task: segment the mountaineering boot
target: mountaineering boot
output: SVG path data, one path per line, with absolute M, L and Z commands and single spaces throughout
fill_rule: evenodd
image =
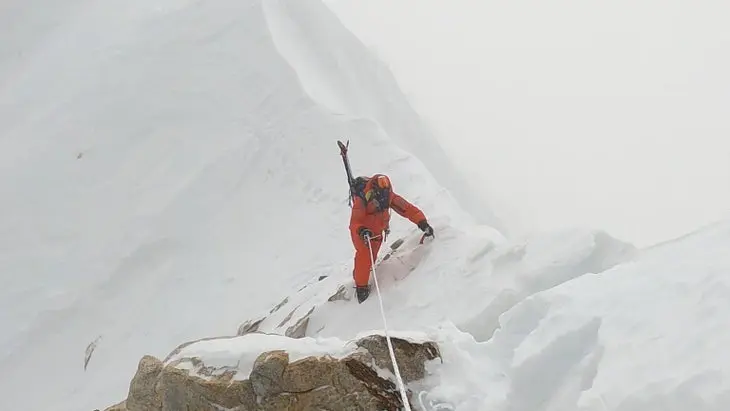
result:
M 356 291 L 358 302 L 361 303 L 367 299 L 369 295 L 370 291 L 370 287 L 369 286 L 366 286 L 362 287 L 356 287 Z

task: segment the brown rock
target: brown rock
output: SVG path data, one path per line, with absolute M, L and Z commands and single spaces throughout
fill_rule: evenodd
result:
M 391 410 L 398 411 L 403 405 L 402 401 L 399 395 L 397 386 L 394 382 L 381 378 L 372 368 L 360 361 L 354 358 L 347 358 L 345 362 L 349 371 L 357 380 L 361 381 L 367 391 L 372 397 L 371 401 L 376 405 L 378 410 Z
M 374 366 L 390 369 L 387 345 L 383 336 L 370 336 L 357 342 L 363 348 L 342 359 L 329 356 L 308 357 L 289 363 L 289 354 L 281 350 L 266 352 L 259 355 L 247 380 L 235 379 L 238 368 L 233 366 L 213 367 L 196 358 L 184 358 L 166 365 L 154 357 L 146 356 L 141 359 L 137 372 L 132 380 L 127 400 L 105 411 L 170 411 L 185 410 L 216 411 L 222 409 L 238 411 L 267 411 L 282 410 L 295 411 L 318 410 L 398 410 L 402 408 L 401 397 L 395 382 L 379 375 Z M 400 368 L 405 380 L 412 381 L 419 375 L 425 375 L 424 361 L 438 357 L 438 347 L 433 343 L 419 344 L 393 338 Z
M 161 378 L 158 384 L 160 392 L 162 396 L 162 411 L 172 411 L 192 409 L 202 411 L 217 411 L 216 407 L 204 398 L 197 392 L 190 390 L 189 381 L 189 377 L 186 371 L 173 367 L 167 367 L 161 375 Z
M 162 362 L 158 359 L 149 355 L 145 355 L 139 362 L 137 371 L 130 384 L 129 395 L 126 402 L 126 406 L 129 411 L 137 411 L 158 410 L 162 409 L 162 398 L 160 394 L 157 390 L 157 383 L 163 368 Z
M 127 407 L 126 406 L 126 400 L 107 408 L 103 411 L 128 411 Z M 99 410 L 94 410 L 97 411 Z
M 282 376 L 289 362 L 289 355 L 284 351 L 279 350 L 275 351 L 262 353 L 255 361 L 250 376 L 250 380 L 256 395 L 262 397 L 271 397 L 283 392 L 282 383 Z
M 425 364 L 426 362 L 440 357 L 440 353 L 436 344 L 432 342 L 418 343 L 412 343 L 406 340 L 391 337 L 391 342 L 400 373 L 405 383 L 421 379 L 425 377 Z M 394 374 L 394 369 L 390 356 L 386 338 L 380 335 L 373 335 L 360 339 L 356 344 L 369 352 L 375 360 L 376 365 L 381 368 L 387 369 Z
M 315 307 L 311 307 L 310 310 L 293 325 L 288 328 L 285 333 L 285 336 L 292 338 L 303 338 L 306 334 L 307 328 L 309 323 L 309 319 L 310 315 L 314 312 Z
M 227 382 L 223 382 L 219 380 L 205 380 L 190 378 L 187 384 L 188 389 L 194 392 L 209 402 L 216 404 L 225 408 L 234 408 L 242 404 L 254 408 L 256 401 L 256 397 L 250 380 L 240 380 Z
M 307 357 L 290 364 L 285 370 L 281 380 L 284 391 L 292 393 L 302 393 L 314 390 L 319 387 L 329 386 L 333 384 L 332 375 L 345 372 L 344 364 L 328 356 L 326 357 Z
M 290 311 L 288 315 L 278 324 L 277 328 L 281 328 L 282 327 L 291 320 L 294 314 L 299 307 L 300 306 L 298 306 L 291 311 Z

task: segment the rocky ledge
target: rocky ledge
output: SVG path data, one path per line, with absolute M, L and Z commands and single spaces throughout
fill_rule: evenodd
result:
M 222 409 L 235 411 L 302 410 L 401 410 L 403 406 L 395 380 L 385 337 L 380 335 L 370 335 L 355 342 L 352 350 L 343 350 L 334 356 L 326 354 L 305 356 L 290 363 L 290 354 L 285 350 L 279 349 L 260 353 L 250 366 L 241 368 L 241 360 L 231 365 L 206 365 L 206 359 L 195 356 L 187 356 L 182 348 L 196 343 L 183 344 L 164 362 L 152 356 L 144 356 L 139 363 L 137 371 L 131 382 L 127 399 L 121 403 L 106 409 L 106 411 L 175 411 L 184 410 L 217 411 Z M 406 384 L 425 378 L 427 361 L 441 359 L 438 347 L 433 341 L 417 342 L 391 337 L 402 378 Z M 241 378 L 241 373 L 248 373 L 248 378 Z M 410 402 L 413 395 L 408 391 Z

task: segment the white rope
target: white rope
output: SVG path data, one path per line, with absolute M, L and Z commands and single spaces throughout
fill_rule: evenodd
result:
M 397 382 L 398 383 L 402 401 L 406 411 L 411 411 L 410 405 L 408 401 L 407 396 L 397 363 L 392 345 L 388 331 L 387 323 L 384 311 L 383 303 L 379 288 L 375 268 L 375 264 L 371 246 L 370 237 L 366 236 L 371 262 L 371 271 L 376 287 L 377 295 L 379 302 L 387 343 Z

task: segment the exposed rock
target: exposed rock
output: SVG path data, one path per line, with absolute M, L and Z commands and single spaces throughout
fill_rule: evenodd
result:
M 121 402 L 120 403 L 107 408 L 103 411 L 128 411 L 127 407 L 126 406 L 126 400 Z M 94 411 L 99 411 L 98 409 Z
M 101 336 L 99 336 L 87 346 L 85 351 L 84 366 L 84 370 L 87 370 L 88 365 L 92 355 L 96 347 L 101 339 Z
M 363 359 L 351 356 L 345 359 L 345 363 L 351 375 L 363 384 L 368 393 L 372 396 L 371 403 L 379 409 L 396 410 L 400 410 L 403 405 L 396 384 L 379 376 L 377 372 L 370 367 Z M 409 404 L 411 399 L 409 390 L 408 395 Z
M 131 411 L 142 410 L 162 410 L 162 399 L 159 392 L 155 389 L 163 368 L 163 363 L 158 359 L 152 356 L 146 355 L 139 362 L 137 371 L 131 382 L 129 393 L 126 404 L 127 409 Z
M 261 324 L 266 318 L 261 318 L 255 321 L 249 320 L 239 326 L 237 333 L 237 335 L 241 336 L 249 333 L 256 332 Z
M 221 382 L 227 382 L 231 381 L 238 371 L 236 366 L 225 366 L 219 367 L 207 366 L 201 359 L 194 357 L 192 358 L 182 358 L 166 364 L 178 367 L 177 366 L 186 363 L 190 364 L 194 373 L 200 376 L 214 379 Z
M 301 308 L 301 304 L 293 309 L 281 320 L 276 328 L 280 329 L 286 327 L 283 334 L 288 337 L 293 338 L 301 338 L 306 336 L 309 317 L 316 307 L 311 307 L 307 313 L 301 317 L 297 318 L 295 322 L 293 320 L 297 311 Z M 256 320 L 249 320 L 239 326 L 237 333 L 238 337 L 251 333 L 260 332 L 260 327 L 268 318 L 262 317 Z M 273 314 L 286 304 L 290 300 L 287 298 L 271 310 L 270 314 Z
M 284 351 L 278 350 L 276 351 L 262 353 L 256 360 L 250 375 L 250 379 L 255 395 L 262 397 L 269 397 L 277 395 L 283 391 L 281 380 L 284 372 L 289 362 L 289 355 Z
M 289 299 L 289 297 L 287 297 L 285 298 L 268 313 L 271 314 L 272 314 L 276 312 L 283 306 L 288 303 Z
M 378 373 L 378 368 L 391 369 L 386 340 L 381 336 L 370 336 L 357 341 L 359 349 L 343 358 L 335 358 L 327 355 L 306 357 L 290 363 L 290 354 L 282 350 L 264 352 L 256 358 L 248 379 L 236 379 L 237 366 L 215 367 L 204 364 L 200 358 L 182 358 L 167 364 L 151 356 L 144 356 L 140 361 L 137 372 L 132 380 L 127 400 L 104 411 L 167 411 L 191 409 L 204 411 L 226 409 L 237 411 L 310 410 L 400 410 L 403 405 L 395 382 Z M 439 357 L 438 348 L 434 342 L 413 343 L 400 339 L 392 339 L 401 372 L 405 381 L 410 382 L 425 376 L 425 362 Z
M 131 383 L 128 397 L 124 408 L 111 408 L 106 411 L 149 411 L 153 410 L 166 411 L 172 411 L 186 409 L 192 409 L 204 411 L 217 411 L 219 407 L 232 408 L 244 405 L 248 407 L 253 407 L 255 403 L 255 395 L 250 382 L 246 380 L 225 382 L 221 379 L 205 380 L 196 376 L 190 376 L 187 371 L 170 365 L 166 366 L 159 360 L 151 356 L 144 356 L 139 364 L 137 372 Z
M 425 362 L 440 358 L 440 353 L 437 345 L 432 342 L 427 342 L 422 344 L 416 343 L 412 343 L 406 340 L 391 337 L 394 352 L 401 376 L 405 383 L 425 378 Z M 367 350 L 375 360 L 378 367 L 387 369 L 394 374 L 394 371 L 390 357 L 386 337 L 379 335 L 373 335 L 360 339 L 357 343 L 357 345 Z
M 331 296 L 328 299 L 329 302 L 340 301 L 348 301 L 350 300 L 347 295 L 347 288 L 345 285 L 341 285 L 335 293 Z
M 297 306 L 278 324 L 277 328 L 279 328 L 283 327 L 286 323 L 290 321 L 294 314 L 300 306 Z
M 333 375 L 341 372 L 342 363 L 329 357 L 307 357 L 288 365 L 282 375 L 281 382 L 283 389 L 288 392 L 301 393 L 311 391 L 317 388 L 333 384 L 332 377 Z
M 309 323 L 309 319 L 310 315 L 314 312 L 315 308 L 313 305 L 310 310 L 293 325 L 288 328 L 285 333 L 285 336 L 292 338 L 302 338 L 306 335 L 307 327 Z

